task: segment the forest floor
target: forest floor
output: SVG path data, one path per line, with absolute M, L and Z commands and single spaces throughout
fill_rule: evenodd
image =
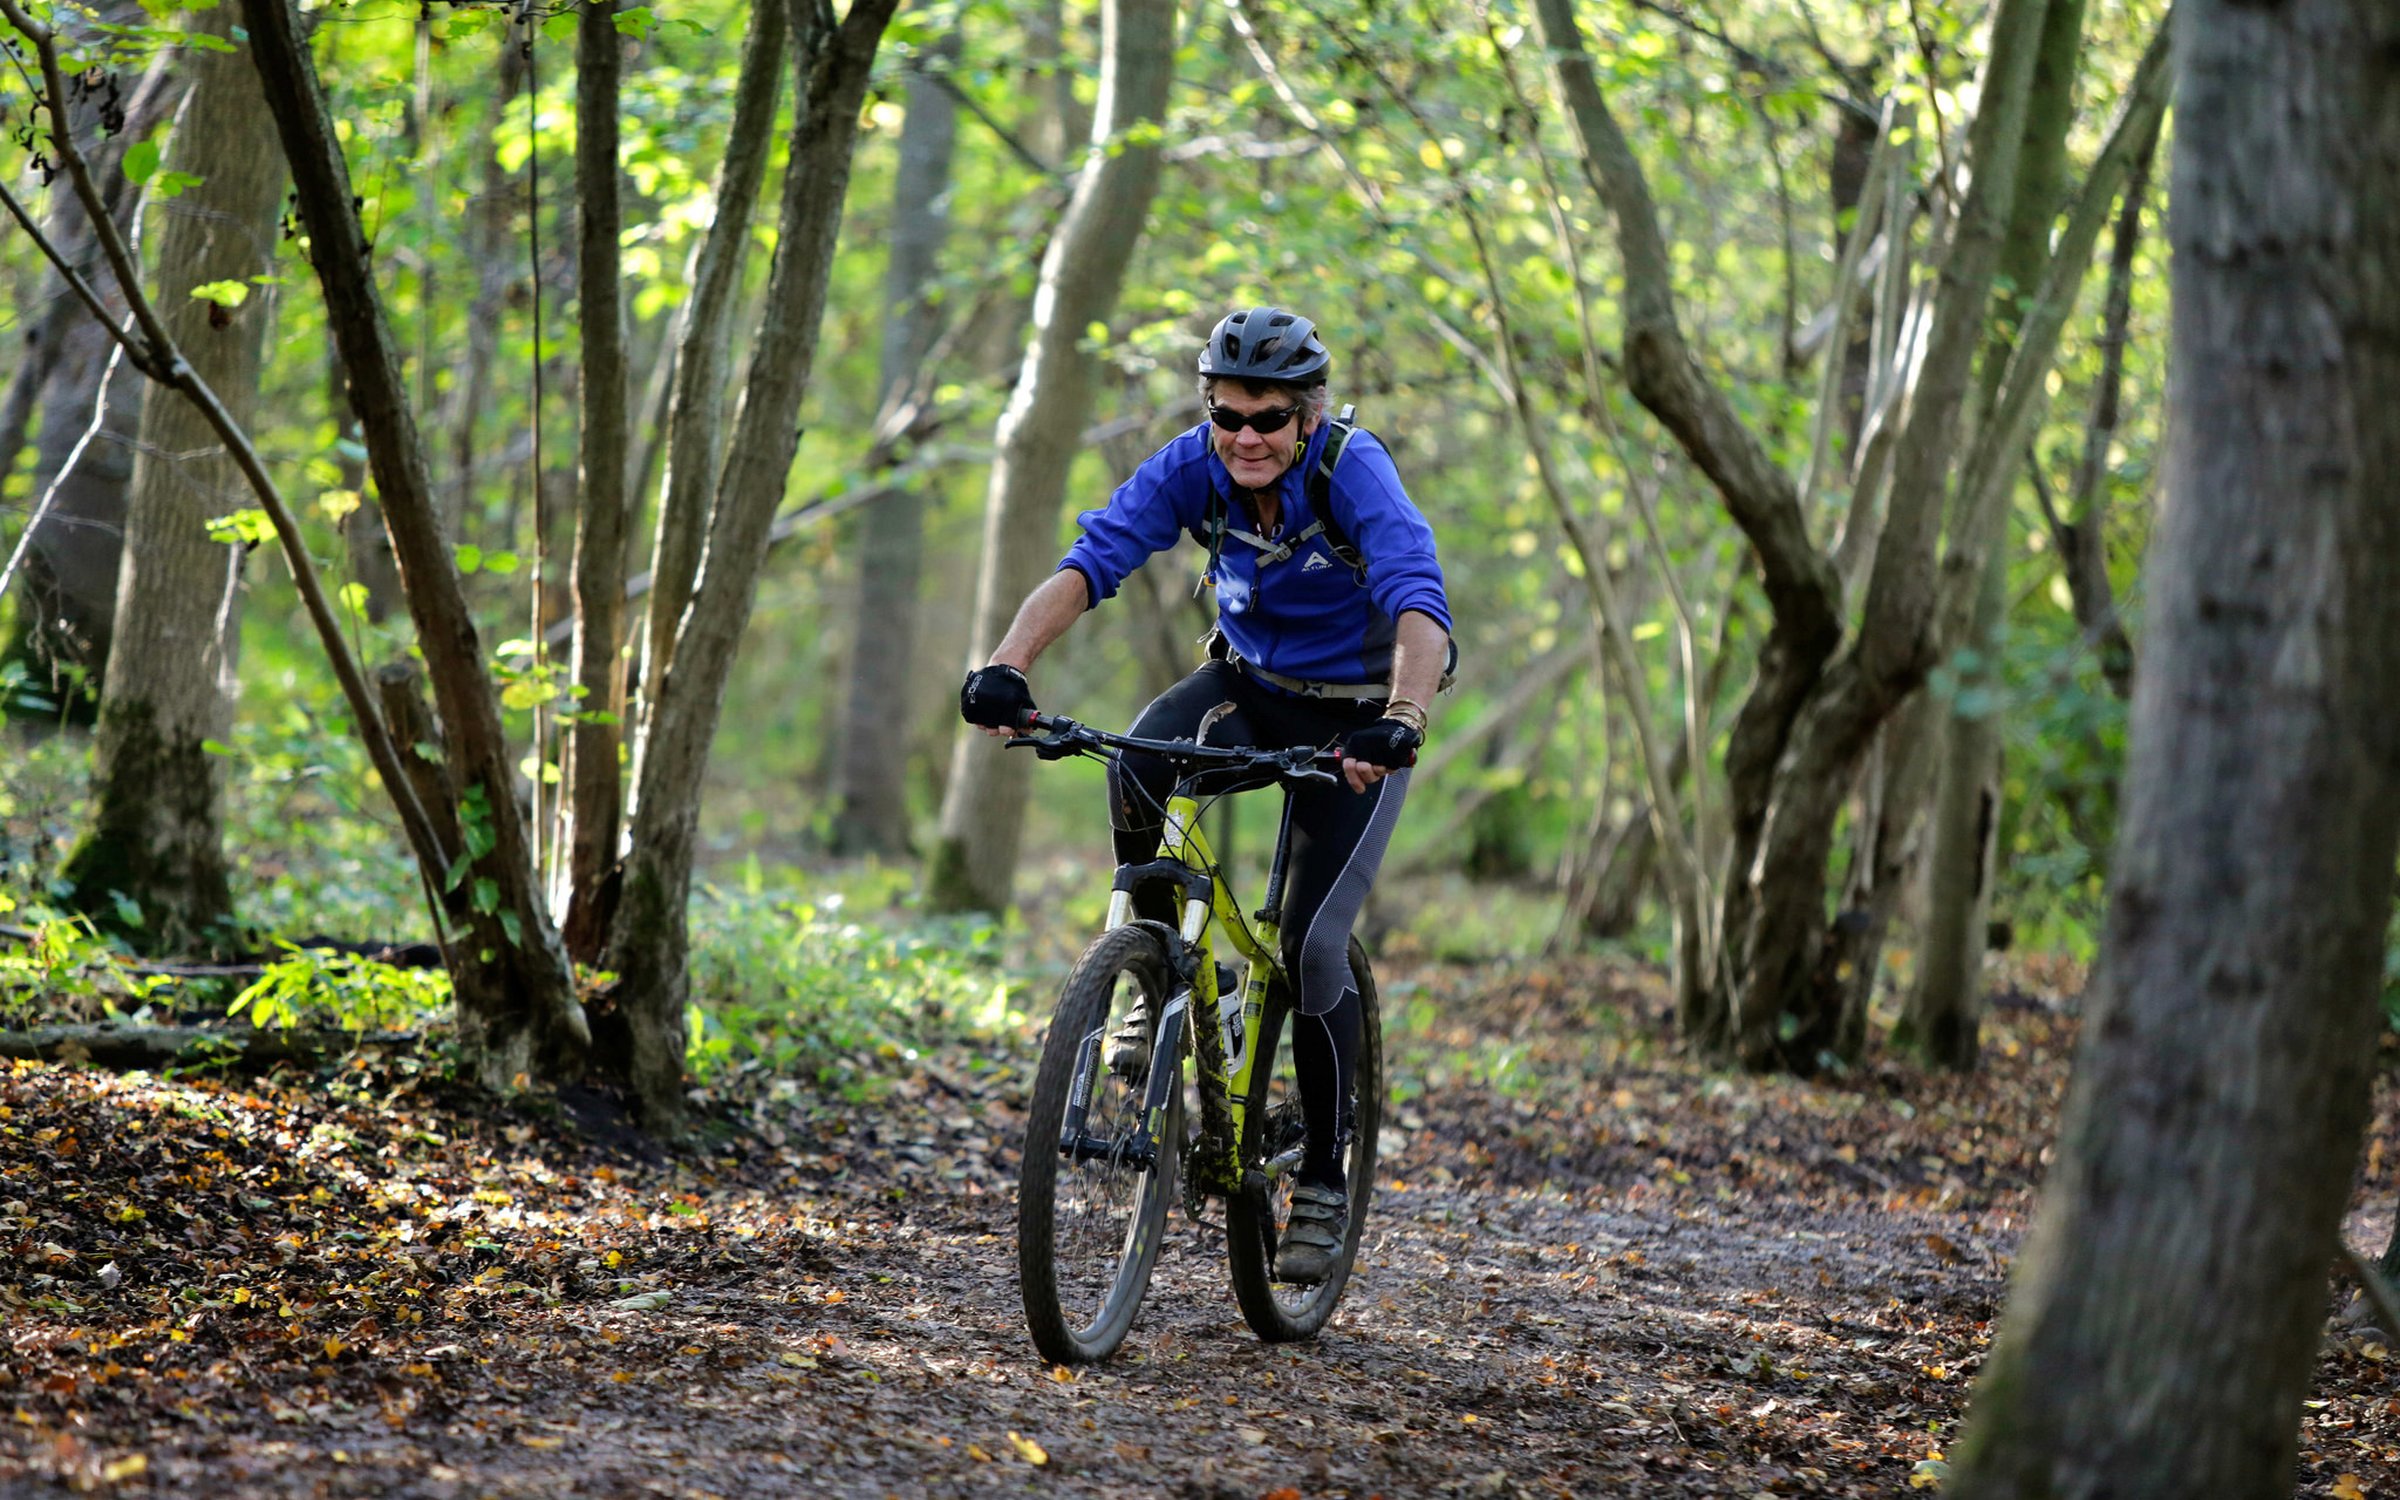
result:
M 1988 1341 L 2047 1151 L 2074 1023 L 2052 1000 L 2019 993 L 1996 1017 L 1983 1071 L 1963 1081 L 1885 1065 L 1837 1082 L 1761 1080 L 1708 1072 L 1670 1049 L 1655 981 L 1607 968 L 1557 972 L 1431 966 L 1386 974 L 1387 1008 L 1441 1019 L 1398 1034 L 1391 1130 L 1361 1266 L 1335 1325 L 1312 1345 L 1263 1347 L 1234 1310 L 1215 1232 L 1175 1219 L 1145 1313 L 1118 1359 L 1080 1372 L 1044 1366 L 1024 1336 L 1015 1277 L 1013 1187 L 1031 1038 L 904 1059 L 869 1099 L 844 1102 L 777 1085 L 716 1101 L 715 1144 L 671 1157 L 602 1119 L 465 1095 L 374 1057 L 319 1079 L 209 1079 L 0 1063 L 0 1402 L 0 1494 L 68 1489 L 280 1495 L 944 1496 L 1007 1492 L 1193 1497 L 1885 1495 L 1935 1485 Z M 2379 1335 L 2329 1336 L 2302 1436 L 2301 1494 L 2400 1496 L 2400 1397 Z M 2388 1206 L 2398 1120 L 2385 1089 L 2360 1199 Z M 2381 1227 L 2359 1219 L 2353 1241 L 2375 1250 Z

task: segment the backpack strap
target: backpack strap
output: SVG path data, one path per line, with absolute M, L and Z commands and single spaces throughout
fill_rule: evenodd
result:
M 1334 470 L 1356 429 L 1354 404 L 1345 404 L 1331 424 L 1319 460 L 1304 477 L 1304 492 L 1317 519 L 1295 535 L 1279 543 L 1230 525 L 1228 499 L 1211 484 L 1208 514 L 1194 537 L 1208 547 L 1207 561 L 1192 594 L 1196 599 L 1216 576 L 1225 540 L 1229 535 L 1258 549 L 1262 566 L 1285 560 L 1307 542 L 1322 533 L 1336 559 L 1352 570 L 1360 587 L 1366 583 L 1366 561 L 1332 513 L 1330 491 Z
M 1345 404 L 1332 423 L 1318 462 L 1305 477 L 1305 493 L 1318 520 L 1298 541 L 1322 531 L 1335 558 L 1353 571 L 1360 586 L 1365 586 L 1367 570 L 1364 556 L 1348 537 L 1335 516 L 1330 501 L 1330 491 L 1336 466 L 1356 430 L 1354 404 Z

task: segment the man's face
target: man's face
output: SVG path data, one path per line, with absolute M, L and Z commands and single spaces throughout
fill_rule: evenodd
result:
M 1213 424 L 1210 432 L 1217 452 L 1236 483 L 1250 489 L 1266 489 L 1282 478 L 1317 425 L 1316 418 L 1300 415 L 1287 422 L 1277 432 L 1262 434 L 1249 424 L 1234 432 Z M 1217 384 L 1211 403 L 1219 412 L 1246 417 L 1290 410 L 1303 404 L 1301 394 L 1287 390 L 1273 390 L 1254 395 L 1230 381 Z

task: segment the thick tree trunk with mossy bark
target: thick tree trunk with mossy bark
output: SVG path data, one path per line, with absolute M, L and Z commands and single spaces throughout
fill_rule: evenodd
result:
M 839 745 L 832 842 L 835 853 L 904 856 L 909 843 L 904 754 L 895 753 L 909 732 L 908 690 L 916 678 L 916 625 L 924 549 L 925 496 L 921 484 L 912 483 L 868 508 L 860 526 L 859 598 Z M 924 50 L 906 85 L 904 121 L 893 188 L 885 284 L 886 317 L 880 375 L 880 421 L 891 425 L 919 386 L 938 321 L 929 300 L 949 224 L 948 205 L 958 110 L 945 76 L 961 57 L 959 34 L 952 28 Z M 906 453 L 886 450 L 886 462 L 899 462 Z
M 171 393 L 157 393 L 144 407 L 116 599 L 116 616 L 98 729 L 91 824 L 62 869 L 75 903 L 147 952 L 186 952 L 220 945 L 232 913 L 222 843 L 220 762 L 202 746 L 228 736 L 235 682 L 241 548 L 210 540 L 207 520 L 248 506 L 247 484 L 199 408 Z M 254 291 L 235 307 L 194 297 L 193 289 L 219 283 L 245 287 L 272 269 L 275 219 L 285 176 L 256 74 L 239 51 L 189 50 L 192 87 L 166 148 L 164 168 L 198 177 L 198 185 L 159 207 L 154 259 L 160 270 L 157 304 L 185 360 L 245 428 L 255 401 L 269 300 Z M 191 33 L 223 42 L 233 29 L 229 10 L 192 12 Z M 122 901 L 139 913 L 138 923 L 124 922 Z
M 469 852 L 455 881 L 470 893 L 469 922 L 451 948 L 460 1023 L 480 1077 L 503 1088 L 522 1076 L 554 1077 L 578 1067 L 589 1036 L 568 960 L 538 889 L 498 699 L 450 549 L 398 353 L 373 282 L 371 253 L 357 215 L 346 164 L 309 51 L 299 37 L 289 0 L 243 0 L 249 43 L 287 159 L 333 336 L 341 343 L 350 389 L 445 736 L 445 760 L 459 793 Z
M 663 682 L 636 751 L 636 791 L 620 902 L 610 934 L 606 965 L 619 975 L 613 994 L 619 1024 L 612 1025 L 600 1060 L 634 1086 L 647 1122 L 671 1130 L 681 1118 L 689 977 L 687 912 L 703 776 L 735 653 L 753 604 L 770 526 L 787 484 L 798 441 L 797 416 L 811 374 L 862 105 L 874 57 L 897 0 L 855 0 L 839 22 L 813 5 L 797 4 L 789 23 L 797 92 L 775 257 L 750 370 L 692 591 L 668 650 Z
M 1090 150 L 1064 220 L 1045 257 L 1035 304 L 1034 336 L 997 432 L 999 454 L 990 477 L 969 660 L 978 666 L 1000 639 L 1020 602 L 1058 558 L 1056 519 L 1091 398 L 1092 358 L 1082 346 L 1091 325 L 1110 316 L 1158 180 L 1158 147 L 1148 128 L 1163 117 L 1172 77 L 1176 9 L 1168 0 L 1108 0 L 1103 9 L 1103 73 Z M 1005 911 L 1011 896 L 1031 767 L 1024 755 L 1009 756 L 983 735 L 963 728 L 955 740 L 940 832 L 925 875 L 927 902 L 934 911 Z
M 1954 1497 L 2280 1497 L 2292 1492 L 2299 1420 L 2320 1340 L 2328 1277 L 2368 1105 L 2400 806 L 2400 460 L 2400 203 L 2400 62 L 2381 0 L 2296 0 L 2276 6 L 2185 0 L 2178 12 L 2167 496 L 2146 574 L 2144 657 L 2132 700 L 2125 813 L 2100 964 L 2053 1171 L 1944 1493 Z

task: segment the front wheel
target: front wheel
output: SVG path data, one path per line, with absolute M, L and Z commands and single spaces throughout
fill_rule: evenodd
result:
M 1058 1365 L 1103 1361 L 1119 1347 L 1131 1326 L 1152 1273 L 1174 1189 L 1175 1156 L 1182 1137 L 1182 1089 L 1171 1089 L 1147 1160 L 1142 1159 L 1141 1114 L 1147 1077 L 1129 1079 L 1108 1068 L 1102 1056 L 1106 1036 L 1123 1022 L 1138 1000 L 1146 1003 L 1155 1026 L 1170 1000 L 1171 972 L 1156 935 L 1141 926 L 1107 930 L 1084 952 L 1061 989 L 1040 1061 L 1028 1113 L 1018 1207 L 1020 1281 L 1030 1332 L 1043 1356 Z
M 1262 1021 L 1239 1153 L 1246 1183 L 1227 1203 L 1228 1248 L 1233 1289 L 1245 1319 L 1261 1340 L 1283 1342 L 1311 1338 L 1327 1323 L 1340 1299 L 1363 1238 L 1364 1221 L 1371 1202 L 1384 1086 L 1378 996 L 1364 951 L 1353 939 L 1348 950 L 1352 977 L 1361 1001 L 1361 1034 L 1347 1112 L 1352 1122 L 1343 1156 L 1350 1201 L 1345 1233 L 1334 1264 L 1323 1283 L 1308 1287 L 1275 1281 L 1273 1267 L 1278 1240 L 1286 1223 L 1306 1132 L 1289 1045 L 1282 1045 L 1292 1001 L 1284 985 L 1271 987 Z

